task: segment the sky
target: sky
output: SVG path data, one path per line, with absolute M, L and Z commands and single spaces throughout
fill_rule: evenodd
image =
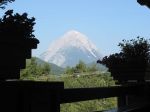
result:
M 68 31 L 72 30 L 76 30 L 84 34 L 96 45 L 100 52 L 103 56 L 118 52 L 119 52 L 120 48 L 118 47 L 118 43 L 125 39 L 127 40 L 135 38 L 139 36 L 149 39 L 150 37 L 150 9 L 144 6 L 140 6 L 135 0 L 16 0 L 16 1 L 7 5 L 5 10 L 0 10 L 0 16 L 2 17 L 5 11 L 9 9 L 13 9 L 15 13 L 22 13 L 27 12 L 30 17 L 36 17 L 36 24 L 34 27 L 35 32 L 34 33 L 36 37 L 40 40 L 40 44 L 39 44 L 37 49 L 33 51 L 33 56 L 38 56 L 49 48 L 50 43 L 62 36 Z

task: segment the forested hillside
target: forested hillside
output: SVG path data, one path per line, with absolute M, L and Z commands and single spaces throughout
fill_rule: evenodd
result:
M 103 73 L 98 70 L 97 69 L 95 65 L 88 67 L 81 61 L 74 67 L 67 67 L 65 71 L 61 76 L 59 75 L 55 75 L 51 74 L 51 68 L 49 64 L 45 64 L 44 66 L 41 66 L 37 64 L 34 58 L 30 59 L 32 60 L 28 60 L 26 69 L 21 71 L 21 79 L 24 80 L 29 79 L 27 80 L 32 80 L 51 81 L 64 81 L 65 88 L 75 88 L 94 87 L 98 87 L 111 86 L 115 85 L 113 79 L 108 72 L 104 73 Z M 74 103 L 62 104 L 61 107 L 61 112 L 89 112 L 94 111 L 111 109 L 116 107 L 116 98 L 111 98 L 107 99 L 104 99 L 88 101 Z

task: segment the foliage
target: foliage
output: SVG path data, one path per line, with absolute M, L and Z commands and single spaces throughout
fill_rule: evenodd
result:
M 7 11 L 6 11 L 4 16 L 2 16 L 4 17 L 0 19 L 0 35 L 11 39 L 10 37 L 14 36 L 13 37 L 13 39 L 20 39 L 31 38 L 35 37 L 33 33 L 34 32 L 33 27 L 35 24 L 35 19 L 34 17 L 30 18 L 28 18 L 28 14 L 26 13 L 24 13 L 21 15 L 17 13 L 15 14 L 13 14 L 13 10 L 9 10 Z
M 75 72 L 79 73 L 86 72 L 86 64 L 82 61 L 80 59 L 79 63 L 75 66 Z
M 14 0 L 0 0 L 0 8 L 3 9 L 6 7 L 3 5 L 7 5 L 8 1 L 10 3 L 16 1 Z
M 98 69 L 96 65 L 96 63 L 92 64 L 90 67 L 86 68 L 89 70 L 86 71 L 90 72 L 94 72 L 99 70 Z
M 61 80 L 64 81 L 65 88 L 83 88 L 87 87 L 85 88 L 90 87 L 99 87 L 110 86 L 114 85 L 114 83 L 113 79 L 110 75 L 110 73 L 98 74 L 100 73 L 94 74 L 96 75 L 91 75 L 90 73 L 87 75 L 88 74 L 84 75 L 84 72 L 82 75 L 81 73 L 79 77 L 75 77 L 72 75 L 73 76 L 69 76 L 65 75 L 67 76 L 63 76 L 62 75 Z
M 61 106 L 61 112 L 102 112 L 104 110 L 108 110 L 116 107 L 116 100 L 117 102 L 116 98 L 110 98 L 106 99 L 96 100 L 89 101 L 85 101 L 73 103 L 69 103 L 63 104 Z
M 51 69 L 49 64 L 47 63 L 46 62 L 43 66 L 43 74 L 47 74 L 46 75 L 50 74 Z
M 82 73 L 87 71 L 87 67 L 85 63 L 84 62 L 80 60 L 78 64 L 74 67 L 66 67 L 65 74 L 74 75 L 72 74 Z
M 91 65 L 87 65 L 82 61 L 80 60 L 78 64 L 74 67 L 68 67 L 70 66 L 66 67 L 64 74 L 73 75 L 75 75 L 85 73 L 85 74 L 88 73 L 93 73 L 100 70 L 97 68 L 97 64 L 95 63 L 89 64 Z
M 149 41 L 143 38 L 137 37 L 137 40 L 134 39 L 130 40 L 123 40 L 123 43 L 119 43 L 119 45 L 121 48 L 121 50 L 124 55 L 124 57 L 129 59 L 130 60 L 128 61 L 133 60 L 133 58 L 137 60 L 137 61 L 139 60 L 146 63 L 149 62 L 150 58 L 150 52 L 149 54 L 150 48 L 150 46 Z
M 116 53 L 109 56 L 107 57 L 106 55 L 102 60 L 98 60 L 97 62 L 103 64 L 105 64 L 109 69 L 110 71 L 111 69 L 111 68 L 122 65 L 127 66 L 144 67 L 148 65 L 150 61 L 150 47 L 149 40 L 147 40 L 143 38 L 137 37 L 137 39 L 127 40 L 123 40 L 122 43 L 119 43 L 120 49 L 121 47 L 121 51 L 120 53 Z
M 116 54 L 112 54 L 109 56 L 105 56 L 102 60 L 98 60 L 97 63 L 100 63 L 106 65 L 109 69 L 109 70 L 113 67 L 114 67 L 119 64 L 124 63 L 124 61 L 125 61 L 122 53 L 114 53 Z
M 146 5 L 149 9 L 150 7 L 150 1 L 148 0 L 137 0 L 137 2 L 141 5 Z
M 51 71 L 50 65 L 47 63 L 46 63 L 42 66 L 38 64 L 37 65 L 36 58 L 32 57 L 31 59 L 27 60 L 26 69 L 21 70 L 21 79 L 32 79 L 42 76 L 49 75 Z
M 73 74 L 75 70 L 74 71 L 74 67 L 71 67 L 67 66 L 64 73 L 70 75 L 72 75 Z

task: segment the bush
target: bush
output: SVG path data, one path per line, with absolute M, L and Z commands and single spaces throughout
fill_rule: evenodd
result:
M 149 40 L 143 38 L 137 37 L 137 39 L 127 40 L 123 40 L 121 43 L 120 42 L 118 46 L 121 48 L 121 52 L 119 53 L 112 54 L 109 56 L 105 56 L 102 60 L 98 60 L 97 62 L 105 65 L 109 68 L 110 71 L 111 69 L 111 68 L 122 65 L 123 65 L 127 67 L 128 66 L 132 67 L 131 66 L 135 67 L 133 66 L 140 67 L 146 67 L 150 62 L 150 47 Z

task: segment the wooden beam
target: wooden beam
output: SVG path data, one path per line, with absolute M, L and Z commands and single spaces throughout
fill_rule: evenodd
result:
M 76 102 L 90 100 L 105 98 L 116 97 L 122 96 L 130 94 L 137 94 L 141 93 L 142 89 L 142 87 L 138 85 L 134 85 L 136 86 L 118 86 L 108 87 L 92 88 L 80 88 L 68 89 L 64 89 L 61 99 L 61 103 L 67 103 Z

